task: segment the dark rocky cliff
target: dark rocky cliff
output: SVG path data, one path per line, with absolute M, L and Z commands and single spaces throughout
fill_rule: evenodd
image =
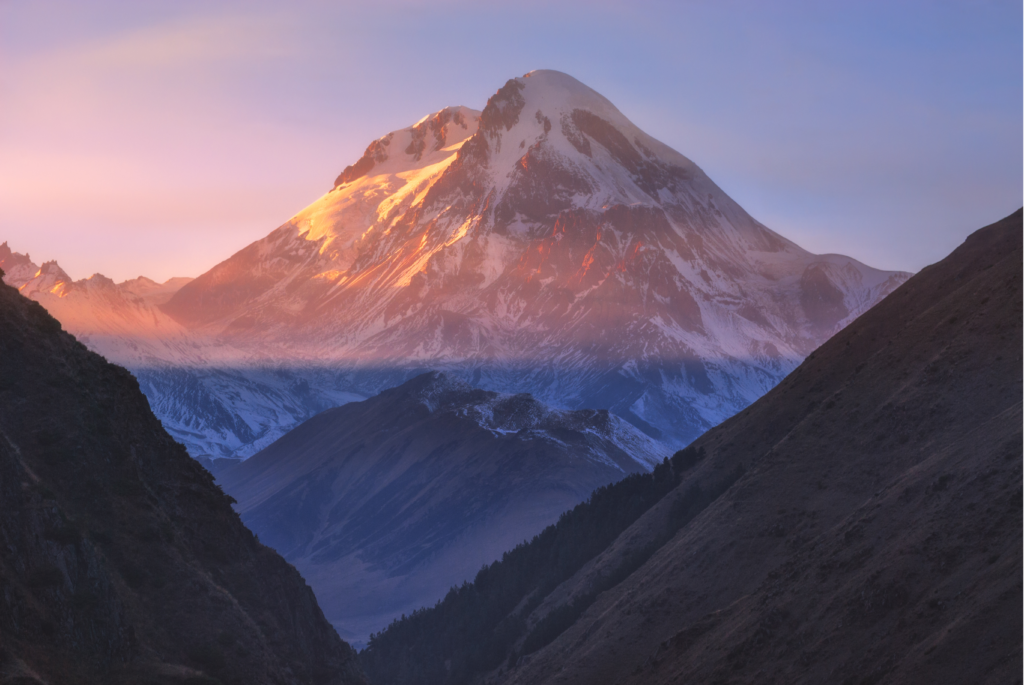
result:
M 343 684 L 364 682 L 352 652 L 329 625 L 299 573 L 245 528 L 210 475 L 162 429 L 132 375 L 83 347 L 38 305 L 7 285 L 0 288 L 0 683 L 302 683 Z

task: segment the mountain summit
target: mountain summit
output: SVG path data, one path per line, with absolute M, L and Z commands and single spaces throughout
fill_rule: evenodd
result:
M 194 452 L 218 444 L 265 444 L 268 426 L 233 426 L 216 417 L 232 414 L 229 398 L 258 386 L 242 369 L 255 362 L 294 374 L 313 367 L 331 371 L 329 382 L 303 377 L 296 387 L 371 395 L 427 369 L 448 370 L 482 388 L 510 393 L 530 392 L 540 401 L 563 408 L 609 408 L 651 435 L 675 444 L 685 443 L 761 396 L 821 343 L 905 280 L 909 274 L 876 270 L 840 255 L 813 255 L 754 220 L 690 160 L 640 130 L 604 97 L 565 73 L 543 70 L 510 80 L 479 111 L 451 106 L 372 142 L 359 160 L 342 170 L 331 190 L 277 229 L 179 289 L 161 310 L 206 343 L 205 358 L 233 367 L 235 391 L 223 390 L 226 375 L 200 382 L 208 398 L 190 405 L 187 398 L 200 396 L 177 375 L 145 376 L 145 365 L 117 359 L 137 371 L 152 402 Z M 283 403 L 280 415 L 295 416 L 296 398 Z
M 509 392 L 528 391 L 547 402 L 569 407 L 608 407 L 657 436 L 685 442 L 759 397 L 820 343 L 903 281 L 908 274 L 877 271 L 846 257 L 812 255 L 755 221 L 688 159 L 642 132 L 605 98 L 567 74 L 539 70 L 507 82 L 480 111 L 450 107 L 372 142 L 361 159 L 341 172 L 333 189 L 281 227 L 180 289 L 163 309 L 178 321 L 260 349 L 263 356 L 390 368 L 416 365 L 461 371 L 481 386 Z

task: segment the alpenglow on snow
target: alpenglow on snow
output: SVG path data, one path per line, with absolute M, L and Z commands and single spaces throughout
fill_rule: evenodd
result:
M 194 456 L 248 456 L 315 412 L 352 398 L 368 396 L 426 370 L 444 370 L 484 389 L 529 394 L 554 407 L 608 409 L 670 447 L 682 445 L 763 395 L 817 346 L 907 279 L 910 274 L 876 270 L 845 256 L 811 254 L 754 220 L 691 161 L 638 129 L 603 96 L 564 73 L 537 70 L 507 82 L 480 111 L 451 106 L 372 142 L 361 159 L 344 169 L 328 192 L 277 229 L 183 286 L 152 311 L 175 324 L 175 343 L 122 331 L 108 336 L 101 315 L 80 327 L 95 347 L 136 373 L 158 416 Z M 41 291 L 33 296 L 49 308 L 58 306 L 56 296 Z M 73 305 L 77 282 L 60 303 Z

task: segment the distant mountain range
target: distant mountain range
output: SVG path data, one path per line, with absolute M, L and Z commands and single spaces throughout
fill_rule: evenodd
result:
M 71 283 L 53 262 L 33 270 L 26 259 L 7 250 L 0 258 L 8 280 L 45 306 L 92 348 L 132 370 L 167 429 L 197 457 L 250 456 L 308 417 L 345 401 L 367 397 L 427 370 L 445 370 L 479 387 L 512 394 L 526 392 L 556 408 L 608 409 L 672 448 L 683 445 L 764 394 L 819 345 L 907 279 L 908 273 L 875 270 L 845 256 L 811 254 L 755 221 L 688 159 L 639 130 L 605 98 L 564 73 L 538 70 L 504 84 L 481 111 L 450 107 L 372 142 L 361 159 L 343 171 L 329 192 L 274 231 L 192 281 L 175 280 L 159 286 L 141 279 L 117 285 L 99 276 Z
M 4 243 L 0 245 L 0 268 L 6 272 L 3 281 L 40 303 L 89 348 L 130 369 L 137 378 L 153 409 L 173 438 L 185 445 L 191 455 L 210 465 L 212 459 L 247 457 L 275 440 L 292 427 L 321 411 L 365 396 L 345 389 L 352 386 L 345 372 L 316 366 L 284 369 L 253 359 L 243 366 L 223 362 L 224 358 L 236 359 L 241 352 L 226 343 L 194 333 L 165 314 L 160 307 L 190 278 L 172 278 L 161 285 L 142 277 L 116 284 L 100 274 L 74 282 L 54 260 L 37 266 L 27 255 L 15 253 Z
M 701 437 L 651 474 L 615 484 L 587 507 L 580 506 L 529 544 L 514 550 L 437 605 L 408 616 L 373 638 L 361 658 L 374 685 L 457 685 L 486 682 L 498 685 L 725 683 L 996 683 L 1020 681 L 1022 658 L 1022 331 L 1022 211 L 974 233 L 946 259 L 925 269 L 818 349 L 766 396 Z M 627 506 L 639 491 L 657 498 L 643 510 Z M 580 549 L 582 538 L 602 543 Z
M 446 374 L 427 373 L 372 398 L 325 411 L 296 428 L 257 455 L 218 474 L 218 484 L 237 501 L 236 509 L 247 526 L 298 568 L 314 590 L 328 618 L 345 638 L 357 645 L 398 617 L 440 600 L 451 586 L 472 578 L 480 568 L 538 532 L 599 488 L 633 473 L 646 473 L 667 456 L 660 444 L 606 410 L 554 411 L 527 395 L 507 395 L 481 390 Z

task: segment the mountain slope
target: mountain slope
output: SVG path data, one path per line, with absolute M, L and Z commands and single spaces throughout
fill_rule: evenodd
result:
M 602 96 L 563 73 L 539 70 L 505 84 L 481 112 L 451 107 L 371 143 L 363 157 L 340 175 L 334 188 L 283 226 L 179 289 L 162 309 L 185 326 L 215 336 L 248 353 L 289 368 L 325 363 L 350 370 L 353 388 L 366 395 L 395 384 L 421 369 L 446 368 L 479 386 L 504 392 L 529 392 L 545 403 L 567 408 L 609 408 L 652 435 L 682 445 L 762 395 L 820 343 L 902 282 L 908 274 L 877 271 L 840 255 L 812 255 L 755 221 L 688 159 L 641 132 Z
M 928 268 L 822 348 L 766 398 L 698 441 L 711 454 L 701 478 L 741 460 L 749 465 L 746 477 L 613 593 L 605 597 L 526 668 L 507 677 L 509 682 L 554 683 L 557 662 L 566 682 L 671 682 L 681 674 L 698 681 L 726 677 L 772 682 L 1010 682 L 1019 677 L 1021 658 L 1021 411 L 1022 381 L 1021 211 L 974 234 L 946 260 Z M 620 650 L 630 644 L 647 647 L 645 656 L 629 659 Z M 600 622 L 602 633 L 573 643 Z M 676 598 L 668 611 L 659 611 L 665 596 Z
M 0 579 L 0 671 L 5 682 L 32 683 L 354 683 L 363 682 L 352 651 L 326 622 L 312 593 L 295 570 L 246 530 L 211 477 L 161 428 L 132 376 L 78 344 L 41 306 L 0 283 Z
M 352 403 L 318 414 L 248 460 L 219 474 L 218 483 L 238 501 L 236 508 L 246 524 L 299 569 L 310 582 L 329 619 L 346 638 L 361 641 L 402 614 L 435 601 L 516 544 L 534 535 L 597 488 L 633 473 L 648 471 L 664 457 L 658 444 L 621 419 L 602 411 L 554 411 L 526 395 L 508 396 L 477 389 L 443 374 L 429 373 L 363 402 Z
M 1020 212 L 975 233 L 945 260 L 922 271 L 820 348 L 765 397 L 694 442 L 692 465 L 677 486 L 569 579 L 525 608 L 525 630 L 487 680 L 501 683 L 822 682 L 1012 682 L 1019 677 L 1021 658 L 1021 562 L 1022 228 Z M 374 639 L 363 657 L 375 684 L 394 683 L 395 669 L 412 655 L 449 659 L 481 649 L 484 641 L 456 646 L 434 645 L 409 619 Z M 466 682 L 423 667 L 432 676 L 402 682 Z M 652 550 L 636 565 L 637 549 Z M 707 505 L 693 506 L 702 492 Z

